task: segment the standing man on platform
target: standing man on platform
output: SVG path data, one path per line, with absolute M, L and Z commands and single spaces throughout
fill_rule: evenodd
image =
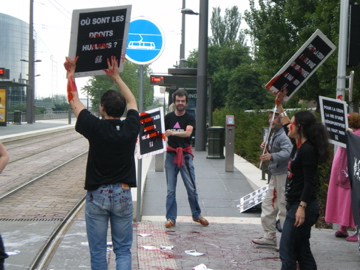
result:
M 110 220 L 113 249 L 116 256 L 116 270 L 122 269 L 131 270 L 132 266 L 131 251 L 133 228 L 132 230 L 133 207 L 130 187 L 136 187 L 136 178 L 134 154 L 135 146 L 140 127 L 140 123 L 136 100 L 133 94 L 119 76 L 117 59 L 113 56 L 107 61 L 108 69 L 104 71 L 117 85 L 122 93 L 109 89 L 101 98 L 100 112 L 103 119 L 96 117 L 89 112 L 79 100 L 74 79 L 74 75 L 77 58 L 73 60 L 66 58 L 65 66 L 68 78 L 68 100 L 77 118 L 76 130 L 89 141 L 89 151 L 86 171 L 85 188 L 87 192 L 85 210 L 86 226 L 91 258 L 91 270 L 98 270 L 107 269 L 107 238 L 108 224 Z M 125 120 L 119 120 L 127 106 L 127 115 Z
M 7 164 L 8 163 L 9 157 L 8 153 L 6 149 L 0 141 L 0 175 Z M 0 270 L 3 270 L 4 268 L 4 263 L 6 258 L 8 258 L 8 256 L 6 252 L 5 253 L 5 249 L 1 235 L 0 236 Z
M 257 239 L 253 239 L 252 242 L 258 245 L 277 247 L 276 232 L 276 222 L 278 214 L 279 216 L 281 228 L 285 222 L 286 213 L 285 189 L 287 173 L 287 165 L 292 148 L 292 144 L 281 123 L 279 114 L 276 110 L 274 111 L 269 111 L 269 124 L 272 120 L 272 127 L 273 133 L 270 139 L 270 142 L 267 146 L 265 141 L 259 146 L 263 149 L 266 147 L 265 153 L 260 156 L 261 162 L 269 162 L 269 166 L 268 169 L 271 174 L 269 185 L 269 188 L 262 203 L 262 207 L 261 220 L 264 233 L 263 237 Z M 273 112 L 275 112 L 274 119 L 273 116 Z
M 185 110 L 188 100 L 188 96 L 186 90 L 176 90 L 173 95 L 173 102 L 175 106 L 175 111 L 168 113 L 165 117 L 165 134 L 168 139 L 168 144 L 165 163 L 165 167 L 167 183 L 166 212 L 166 219 L 165 228 L 171 228 L 176 225 L 177 211 L 176 193 L 177 177 L 178 173 L 180 172 L 187 191 L 193 221 L 199 223 L 203 226 L 208 226 L 209 222 L 205 218 L 201 216 L 201 210 L 198 201 L 198 195 L 196 186 L 195 173 L 193 163 L 193 155 L 192 151 L 191 138 L 195 125 L 195 118 Z

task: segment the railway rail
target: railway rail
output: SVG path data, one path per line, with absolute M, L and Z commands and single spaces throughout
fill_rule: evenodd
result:
M 27 238 L 26 233 L 28 224 L 37 224 L 40 230 L 43 225 L 46 229 L 41 240 L 37 242 L 36 247 L 28 250 L 24 245 L 21 252 L 17 257 L 22 259 L 13 264 L 11 258 L 6 260 L 6 269 L 46 269 L 60 242 L 63 238 L 74 219 L 81 210 L 85 201 L 84 176 L 87 153 L 87 141 L 74 131 L 62 131 L 44 135 L 4 143 L 10 155 L 10 161 L 0 178 L 0 218 L 1 232 L 6 243 L 8 238 L 6 232 L 8 227 L 16 229 L 8 234 L 14 238 L 14 233 L 19 232 L 18 237 Z M 17 245 L 10 240 L 10 245 Z

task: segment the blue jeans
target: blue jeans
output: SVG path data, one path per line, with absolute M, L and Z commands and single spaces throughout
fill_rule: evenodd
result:
M 116 270 L 130 270 L 132 267 L 131 255 L 132 235 L 132 226 L 133 208 L 131 192 L 130 188 L 126 185 L 118 184 L 102 186 L 96 190 L 87 192 L 85 210 L 86 226 L 91 258 L 91 270 L 107 270 L 107 260 L 106 256 L 107 250 L 107 238 L 108 224 L 110 220 L 112 238 L 113 246 L 113 250 L 116 255 Z
M 282 263 L 282 270 L 296 270 L 296 262 L 298 262 L 301 269 L 312 270 L 316 270 L 317 266 L 310 247 L 311 228 L 315 223 L 319 215 L 319 207 L 318 202 L 315 200 L 308 203 L 305 212 L 305 222 L 299 227 L 294 227 L 295 219 L 295 214 L 299 206 L 299 202 L 289 205 L 287 208 L 287 213 L 281 237 L 279 250 Z
M 165 166 L 167 185 L 166 210 L 166 219 L 176 220 L 177 216 L 176 188 L 177 182 L 177 176 L 180 171 L 181 175 L 188 194 L 188 201 L 190 205 L 193 220 L 199 218 L 201 211 L 198 201 L 198 196 L 196 188 L 195 174 L 194 169 L 193 162 L 193 158 L 191 154 L 185 153 L 184 154 L 183 166 L 179 167 L 174 162 L 175 152 L 167 152 L 165 162 Z

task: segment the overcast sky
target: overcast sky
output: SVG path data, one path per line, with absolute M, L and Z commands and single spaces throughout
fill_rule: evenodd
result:
M 157 23 L 162 30 L 165 36 L 165 48 L 162 54 L 151 66 L 154 73 L 167 73 L 167 69 L 170 68 L 179 61 L 181 34 L 181 11 L 183 0 L 103 0 L 99 1 L 89 0 L 34 0 L 34 28 L 51 52 L 57 64 L 60 75 L 58 92 L 49 94 L 46 89 L 39 89 L 40 93 L 36 93 L 36 97 L 45 97 L 54 94 L 65 94 L 66 85 L 65 74 L 63 67 L 64 58 L 68 55 L 69 46 L 72 10 L 77 9 L 82 9 L 113 6 L 132 5 L 132 12 L 131 17 L 134 18 L 142 16 L 148 18 Z M 29 10 L 30 0 L 12 0 L 2 4 L 0 12 L 16 17 L 27 22 L 29 21 Z M 191 50 L 198 48 L 198 36 L 199 16 L 186 15 L 185 59 Z M 220 7 L 224 14 L 225 8 L 230 8 L 236 5 L 242 14 L 249 6 L 248 0 L 209 0 L 209 19 L 210 19 L 213 7 Z M 186 0 L 186 7 L 196 12 L 199 12 L 200 0 Z M 85 84 L 88 78 L 77 79 L 77 83 L 79 87 Z M 39 84 L 41 80 L 47 80 L 44 76 L 40 76 L 36 79 Z M 245 22 L 242 22 L 242 28 L 246 28 Z M 210 24 L 208 28 L 211 36 Z M 41 65 L 40 62 L 35 65 Z

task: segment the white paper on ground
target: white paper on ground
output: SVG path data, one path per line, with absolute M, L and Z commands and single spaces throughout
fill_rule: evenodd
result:
M 195 250 L 186 250 L 185 253 L 192 256 L 202 256 L 206 254 L 204 253 L 200 253 Z

